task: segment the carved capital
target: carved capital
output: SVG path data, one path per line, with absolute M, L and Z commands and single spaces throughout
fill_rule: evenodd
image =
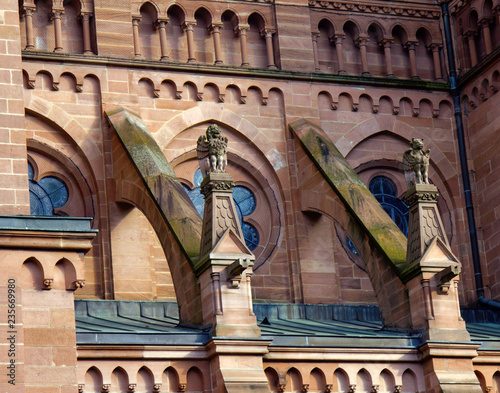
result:
M 216 33 L 220 33 L 220 30 L 223 28 L 223 24 L 221 23 L 213 23 L 206 29 L 212 34 Z
M 136 388 L 136 384 L 129 384 L 128 387 L 128 392 L 132 393 L 135 392 Z
M 185 392 L 187 388 L 187 384 L 185 383 L 179 383 L 178 388 L 179 392 Z
M 372 385 L 371 388 L 370 393 L 378 393 L 379 391 L 379 385 Z
M 52 21 L 55 19 L 62 19 L 62 17 L 64 14 L 64 9 L 52 9 L 52 10 L 49 15 L 49 19 Z
M 327 384 L 325 387 L 325 393 L 332 393 L 333 391 L 333 385 L 331 384 Z
M 84 386 L 86 385 L 82 384 L 78 384 L 78 391 L 79 393 L 83 393 L 84 391 Z
M 186 32 L 187 31 L 193 31 L 195 24 L 196 26 L 196 21 L 186 21 L 181 25 L 181 29 Z
M 349 388 L 348 393 L 355 393 L 356 391 L 356 385 L 354 384 L 350 385 L 349 384 Z
M 307 393 L 309 390 L 309 384 L 303 384 L 301 390 L 302 393 Z
M 159 393 L 161 389 L 162 384 L 160 383 L 155 383 L 153 386 L 153 392 L 155 393 Z
M 101 388 L 101 393 L 109 393 L 111 385 L 109 384 L 103 384 Z
M 402 393 L 402 385 L 395 385 L 393 392 L 394 393 Z
M 277 390 L 277 392 L 281 393 L 285 392 L 286 386 L 286 384 L 279 384 Z
M 226 181 L 220 180 L 222 181 L 211 181 L 206 183 L 201 189 L 201 193 L 206 196 L 208 194 L 213 191 L 231 191 L 232 189 L 235 185 L 234 181 Z

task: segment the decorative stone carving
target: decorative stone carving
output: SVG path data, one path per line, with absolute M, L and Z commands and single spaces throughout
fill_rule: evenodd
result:
M 428 175 L 430 148 L 424 151 L 423 146 L 423 139 L 412 138 L 412 142 L 410 144 L 411 148 L 404 153 L 403 160 L 403 165 L 407 181 L 408 188 L 415 184 L 429 184 Z
M 355 393 L 356 389 L 356 385 L 354 384 L 350 385 L 349 384 L 349 388 L 348 393 Z
M 402 391 L 402 385 L 395 385 L 393 392 L 394 393 L 401 393 Z
M 372 385 L 370 392 L 371 393 L 378 393 L 379 391 L 379 385 Z
M 75 289 L 83 288 L 85 285 L 85 280 L 81 279 L 79 280 L 77 280 L 72 283 L 72 288 Z
M 227 165 L 227 148 L 228 138 L 222 136 L 218 125 L 212 124 L 206 129 L 206 134 L 199 137 L 197 144 L 197 153 L 201 171 L 204 178 L 209 173 L 224 173 Z
M 332 393 L 333 391 L 333 384 L 327 384 L 325 387 L 325 393 Z
M 101 390 L 102 393 L 109 393 L 111 385 L 109 384 L 103 384 Z
M 49 278 L 50 279 L 44 279 L 43 282 L 43 289 L 48 290 L 52 289 L 52 287 L 54 280 Z
M 159 393 L 161 389 L 162 384 L 160 383 L 155 383 L 153 386 L 153 392 L 155 393 Z
M 135 392 L 136 388 L 136 384 L 129 384 L 128 387 L 128 392 L 132 393 Z
M 78 387 L 78 391 L 79 393 L 83 393 L 84 391 L 84 387 L 85 385 L 83 384 L 79 384 Z
M 179 383 L 178 388 L 179 392 L 185 392 L 187 388 L 187 384 L 185 383 Z
M 303 393 L 307 393 L 309 390 L 309 384 L 303 384 L 301 390 Z
M 281 393 L 285 392 L 286 386 L 286 384 L 279 384 L 277 390 L 277 392 Z

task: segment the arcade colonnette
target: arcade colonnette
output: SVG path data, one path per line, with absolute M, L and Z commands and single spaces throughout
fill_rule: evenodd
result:
M 0 0 L 0 327 L 0 385 L 8 393 L 309 392 L 500 392 L 500 154 L 500 66 L 500 3 L 496 0 L 433 1 L 269 0 L 160 0 L 141 2 L 128 0 Z M 402 156 L 425 157 L 428 148 L 428 180 L 406 181 Z M 424 150 L 412 154 L 411 141 L 423 140 Z

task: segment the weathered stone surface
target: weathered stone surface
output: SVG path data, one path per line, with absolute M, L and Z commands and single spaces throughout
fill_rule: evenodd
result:
M 299 138 L 303 147 L 327 181 L 344 203 L 351 214 L 357 218 L 363 230 L 374 242 L 377 247 L 386 255 L 399 273 L 406 262 L 406 238 L 384 210 L 336 147 L 334 143 L 324 134 L 319 126 L 305 120 L 300 120 L 290 124 L 290 128 Z
M 142 178 L 149 192 L 160 208 L 165 219 L 183 250 L 190 259 L 194 268 L 198 259 L 202 222 L 200 217 L 186 192 L 177 178 L 170 165 L 157 144 L 138 115 L 127 109 L 121 107 L 114 110 L 105 111 L 111 125 L 116 132 L 128 154 Z

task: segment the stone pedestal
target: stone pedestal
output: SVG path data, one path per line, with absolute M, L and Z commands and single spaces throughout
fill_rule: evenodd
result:
M 470 337 L 460 313 L 458 292 L 459 276 L 461 264 L 451 251 L 437 207 L 438 192 L 436 186 L 429 184 L 417 184 L 408 190 L 406 197 L 410 210 L 408 241 L 407 264 L 402 276 L 410 299 L 412 327 L 423 331 L 423 343 L 420 348 L 423 355 L 426 392 L 437 393 L 480 393 L 481 388 L 473 370 L 472 360 L 477 354 L 477 345 L 470 342 Z
M 252 309 L 251 288 L 250 281 L 254 257 L 251 251 L 246 247 L 236 209 L 232 196 L 232 188 L 234 184 L 232 177 L 226 173 L 208 173 L 201 185 L 202 192 L 205 197 L 204 217 L 198 274 L 203 305 L 203 325 L 212 325 L 212 334 L 216 337 L 260 337 L 260 330 L 257 325 L 257 321 Z
M 253 310 L 250 281 L 254 259 L 252 252 L 246 247 L 232 194 L 234 183 L 231 175 L 224 173 L 207 173 L 200 187 L 205 197 L 204 215 L 199 267 L 196 273 L 199 278 L 203 311 L 203 323 L 212 327 L 211 331 L 213 338 L 207 345 L 211 360 L 211 367 L 213 371 L 212 384 L 216 393 L 249 391 L 267 393 L 269 389 L 263 367 L 262 356 L 266 353 L 269 343 L 259 339 L 261 335 Z

